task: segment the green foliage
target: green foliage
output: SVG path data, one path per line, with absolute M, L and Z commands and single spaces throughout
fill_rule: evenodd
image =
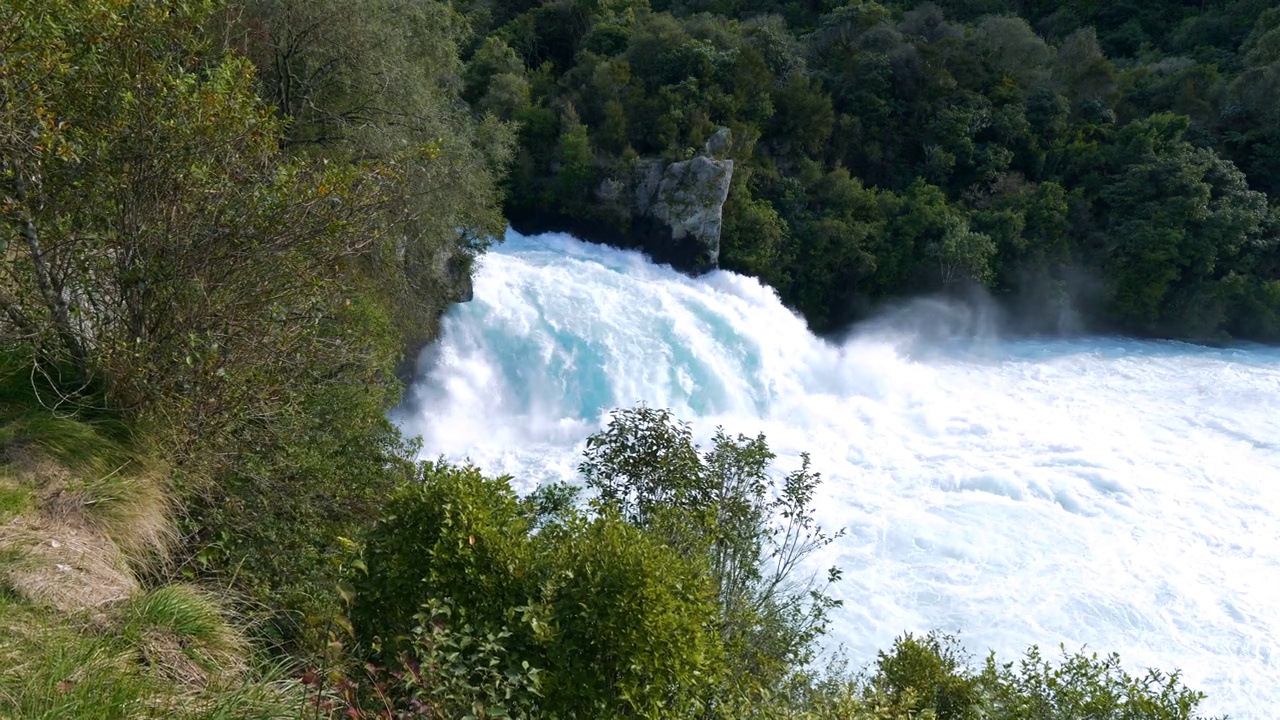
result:
M 299 356 L 325 357 L 323 337 L 317 333 L 345 288 L 331 268 L 366 249 L 373 237 L 360 231 L 360 215 L 378 201 L 377 180 L 343 170 L 285 164 L 277 154 L 277 129 L 254 91 L 251 65 L 241 57 L 213 55 L 200 37 L 211 10 L 208 3 L 181 3 L 172 9 L 144 1 L 116 7 L 70 3 L 64 8 L 41 3 L 38 10 L 7 5 L 5 44 L 37 58 L 38 66 L 8 71 L 4 79 L 13 106 L 35 114 L 5 118 L 5 226 L 23 245 L 4 265 L 9 335 L 27 339 L 46 363 L 69 362 L 81 379 L 104 376 L 111 400 L 129 409 L 199 393 L 203 401 L 183 417 L 186 427 L 216 421 L 223 413 L 226 386 L 252 372 L 261 380 L 287 378 Z M 43 135 L 26 132 L 33 123 L 47 127 Z M 46 124 L 40 113 L 61 119 Z M 65 22 L 45 23 L 52 14 Z
M 980 717 L 977 711 L 981 698 L 979 684 L 969 671 L 955 639 L 931 634 L 920 639 L 908 634 L 896 640 L 890 651 L 880 653 L 875 664 L 875 671 L 865 692 L 867 696 L 883 699 L 895 707 L 911 711 L 932 710 L 938 720 L 963 720 Z
M 541 606 L 548 623 L 543 662 L 548 713 L 582 717 L 687 717 L 697 713 L 714 687 L 721 651 L 714 631 L 715 607 L 701 564 L 684 558 L 629 524 L 607 515 L 589 520 L 582 518 L 544 530 L 536 542 L 540 546 Z
M 689 158 L 717 126 L 732 129 L 734 170 L 721 239 L 721 265 L 765 280 L 818 331 L 836 330 L 897 296 L 983 286 L 1025 317 L 1059 318 L 1072 306 L 1098 328 L 1194 339 L 1269 338 L 1276 309 L 1264 287 L 1279 279 L 1271 251 L 1260 244 L 1259 220 L 1280 198 L 1280 119 L 1273 99 L 1280 90 L 1276 13 L 1262 0 L 1161 4 L 985 0 L 806 3 L 749 1 L 651 3 L 652 12 L 617 12 L 599 7 L 508 9 L 484 34 L 472 60 L 477 78 L 507 77 L 524 124 L 506 206 L 513 214 L 608 237 L 635 231 L 615 205 L 628 199 L 603 177 L 625 186 L 638 158 Z M 1143 151 L 1131 143 L 1158 125 L 1172 128 L 1176 138 Z M 478 82 L 468 96 L 476 107 L 487 107 Z M 1208 311 L 1187 314 L 1203 300 Z M 575 108 L 571 123 L 555 123 Z
M 579 121 L 577 114 L 570 104 L 563 117 L 558 150 L 558 167 L 555 173 L 552 190 L 555 201 L 567 214 L 575 216 L 589 216 L 589 211 L 582 199 L 589 197 L 595 178 L 591 153 L 586 126 Z
M 724 211 L 724 222 L 721 238 L 721 265 L 780 284 L 786 280 L 780 274 L 781 254 L 790 241 L 790 228 L 770 203 L 750 197 L 750 193 L 742 190 L 741 183 L 732 186 Z
M 811 502 L 820 477 L 809 469 L 807 455 L 801 467 L 777 483 L 769 473 L 773 457 L 763 437 L 730 436 L 718 431 L 711 448 L 703 453 L 694 445 L 688 426 L 675 422 L 668 411 L 641 407 L 614 412 L 606 429 L 589 438 L 581 471 L 599 506 L 661 540 L 686 557 L 706 564 L 716 593 L 719 632 L 727 653 L 728 683 L 747 689 L 767 688 L 812 658 L 814 641 L 825 631 L 829 611 L 840 604 L 825 594 L 825 587 L 799 577 L 803 561 L 834 539 L 814 522 Z M 836 582 L 840 573 L 832 567 L 826 583 Z
M 1052 718 L 1141 718 L 1155 720 L 1187 720 L 1204 718 L 1196 709 L 1204 696 L 1183 686 L 1177 676 L 1153 670 L 1135 678 L 1124 671 L 1115 655 L 1100 659 L 1096 654 L 1063 653 L 1060 663 L 1044 659 L 1037 648 L 1031 648 L 1019 663 L 999 663 L 991 655 L 977 671 L 963 657 L 954 638 L 932 634 L 922 637 L 906 635 L 897 639 L 892 648 L 880 654 L 870 674 L 856 680 L 838 672 L 814 685 L 803 704 L 803 710 L 792 714 L 778 713 L 778 717 L 902 720 L 922 718 L 989 718 L 1001 720 L 1048 720 Z
M 411 694 L 419 700 L 484 705 L 492 713 L 496 697 L 515 698 L 506 709 L 537 707 L 549 717 L 652 717 L 662 709 L 679 714 L 697 709 L 715 676 L 718 647 L 711 591 L 701 567 L 631 526 L 607 514 L 589 518 L 561 502 L 570 496 L 554 490 L 526 503 L 517 500 L 505 478 L 489 479 L 474 469 L 427 463 L 422 467 L 420 481 L 402 488 L 387 503 L 385 516 L 367 538 L 357 577 L 351 617 L 358 637 L 389 663 L 403 654 L 421 667 L 440 662 L 433 633 L 451 628 L 448 641 L 484 660 L 480 667 L 439 678 L 422 670 Z M 535 532 L 530 519 L 542 517 Z
M 212 577 L 220 584 L 232 584 L 258 601 L 266 624 L 261 629 L 273 640 L 317 646 L 325 622 L 339 609 L 333 591 L 344 550 L 340 539 L 357 535 L 376 519 L 383 499 L 413 474 L 413 447 L 386 418 L 385 411 L 400 393 L 390 367 L 395 341 L 383 336 L 382 366 L 332 368 L 333 378 L 291 387 L 290 405 L 276 408 L 268 422 L 256 423 L 223 435 L 204 438 L 203 452 L 180 474 L 180 487 L 187 505 L 182 524 L 188 578 Z M 350 333 L 378 333 L 386 327 L 376 315 L 352 313 Z
M 303 706 L 303 717 L 367 720 L 389 720 L 412 717 L 468 718 L 472 720 L 521 720 L 538 717 L 541 671 L 514 657 L 504 644 L 511 634 L 505 630 L 483 631 L 466 622 L 455 621 L 452 602 L 432 599 L 425 603 L 402 653 L 391 669 L 368 663 L 351 678 L 339 667 L 323 674 L 310 669 L 301 676 L 309 695 Z
M 1178 288 L 1214 279 L 1219 263 L 1238 254 L 1244 243 L 1260 229 L 1268 211 L 1265 196 L 1248 189 L 1243 174 L 1209 150 L 1196 149 L 1182 139 L 1188 125 L 1185 118 L 1162 114 L 1127 126 L 1118 136 L 1120 173 L 1102 192 L 1116 240 L 1107 265 L 1116 292 L 1115 311 L 1119 317 L 1144 329 L 1178 333 L 1178 325 L 1160 327 L 1167 297 Z M 1210 329 L 1221 328 L 1223 319 L 1199 324 Z
M 433 598 L 452 601 L 456 618 L 465 622 L 505 624 L 507 614 L 528 601 L 528 589 L 523 578 L 531 561 L 528 528 L 520 506 L 506 478 L 488 479 L 477 470 L 430 463 L 423 465 L 416 482 L 404 485 L 384 501 L 383 515 L 367 538 L 363 561 L 367 569 L 358 586 L 358 600 L 352 611 L 352 619 L 366 643 L 384 646 L 393 658 L 400 648 L 400 636 L 408 637 L 422 604 Z
M 1061 663 L 1055 663 L 1042 657 L 1037 648 L 1031 648 L 1019 663 L 997 663 L 993 657 L 988 658 L 978 680 L 986 695 L 987 717 L 1012 720 L 1037 720 L 1062 717 L 1085 717 L 1113 719 L 1140 717 L 1155 720 L 1180 720 L 1203 717 L 1196 710 L 1204 695 L 1183 687 L 1177 673 L 1167 674 L 1153 669 L 1140 676 L 1131 676 L 1121 668 L 1119 658 L 1113 654 L 1101 659 L 1095 654 L 1068 654 L 1064 648 Z
M 431 600 L 416 618 L 421 623 L 415 626 L 411 672 L 406 679 L 413 688 L 413 698 L 429 716 L 506 720 L 534 717 L 540 701 L 540 672 L 525 661 L 516 661 L 503 643 L 512 635 L 506 630 L 479 635 L 472 626 L 465 624 L 456 629 L 452 627 L 450 605 Z
M 0 342 L 42 381 L 40 402 L 87 414 L 109 406 L 172 463 L 184 512 L 180 561 L 187 576 L 234 584 L 267 607 L 277 639 L 296 640 L 307 622 L 331 615 L 338 541 L 372 521 L 374 503 L 412 472 L 409 447 L 384 415 L 402 390 L 394 373 L 433 334 L 437 314 L 466 291 L 473 256 L 501 226 L 495 177 L 508 151 L 509 128 L 496 120 L 476 119 L 458 99 L 459 48 L 467 36 L 466 22 L 445 3 L 254 3 L 228 8 L 214 1 L 59 2 L 10 2 L 0 9 L 0 40 L 18 61 L 0 67 L 0 247 Z M 137 497 L 98 509 L 142 507 Z
M 372 161 L 397 168 L 386 198 L 371 218 L 386 241 L 362 258 L 361 270 L 371 284 L 364 291 L 377 300 L 401 339 L 399 350 L 412 357 L 434 335 L 436 319 L 449 304 L 465 296 L 473 256 L 504 229 L 497 182 L 511 152 L 512 128 L 496 118 L 511 119 L 527 104 L 528 85 L 512 50 L 499 41 L 487 43 L 465 72 L 458 52 L 471 40 L 467 20 L 448 2 L 409 0 L 245 0 L 243 25 L 236 27 L 246 54 L 258 65 L 261 91 L 284 123 L 284 145 L 296 155 L 363 167 Z M 462 104 L 458 92 L 492 115 L 477 119 Z

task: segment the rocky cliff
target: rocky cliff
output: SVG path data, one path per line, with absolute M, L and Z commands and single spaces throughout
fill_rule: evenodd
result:
M 626 166 L 617 168 L 595 188 L 593 200 L 599 212 L 596 219 L 569 218 L 552 213 L 524 215 L 510 218 L 513 225 L 520 232 L 568 231 L 585 240 L 643 251 L 656 262 L 669 264 L 681 271 L 695 275 L 718 268 L 722 213 L 733 175 L 733 160 L 720 158 L 728 152 L 730 137 L 728 128 L 721 128 L 705 144 L 702 154 L 686 160 L 671 161 L 655 158 L 641 158 Z

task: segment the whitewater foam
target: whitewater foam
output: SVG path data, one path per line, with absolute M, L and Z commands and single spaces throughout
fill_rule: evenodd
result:
M 834 635 L 855 662 L 868 662 L 902 630 L 959 630 L 967 647 L 1013 659 L 1029 645 L 1119 652 L 1128 667 L 1181 668 L 1189 684 L 1210 694 L 1206 709 L 1254 719 L 1280 704 L 1280 357 L 1277 348 L 1222 349 L 1108 338 L 1004 341 L 985 331 L 982 317 L 924 324 L 885 320 L 837 344 L 819 340 L 758 281 L 722 271 L 691 280 L 632 253 L 584 244 L 560 234 L 528 238 L 510 232 L 507 241 L 483 258 L 472 302 L 454 307 L 443 321 L 442 339 L 422 355 L 420 380 L 396 418 L 407 432 L 423 436 L 425 455 L 471 460 L 488 472 L 511 474 L 521 490 L 551 479 L 573 479 L 584 438 L 605 423 L 607 410 L 640 402 L 671 409 L 705 439 L 720 425 L 730 432 L 765 432 L 785 471 L 807 450 L 825 478 L 817 503 L 824 526 L 849 530 L 819 561 L 845 568 Z M 916 306 L 912 318 L 936 319 L 952 309 Z

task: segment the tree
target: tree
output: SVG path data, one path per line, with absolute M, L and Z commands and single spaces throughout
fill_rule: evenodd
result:
M 260 99 L 253 64 L 213 42 L 222 21 L 213 1 L 11 2 L 0 7 L 0 43 L 14 59 L 0 69 L 0 310 L 0 342 L 62 382 L 63 408 L 89 403 L 119 410 L 174 464 L 173 480 L 184 506 L 180 563 L 188 573 L 233 583 L 267 608 L 277 640 L 297 640 L 305 619 L 327 612 L 338 537 L 352 534 L 372 516 L 373 502 L 406 473 L 411 449 L 384 415 L 402 391 L 393 373 L 403 347 L 384 301 L 388 285 L 373 269 L 398 256 L 400 234 L 387 230 L 387 213 L 403 200 L 406 161 L 435 162 L 423 148 L 408 148 L 394 157 L 337 162 L 283 152 L 284 122 Z
M 580 120 L 574 107 L 570 104 L 565 110 L 561 120 L 562 128 L 558 145 L 559 166 L 555 172 L 553 186 L 556 200 L 566 215 L 587 216 L 590 211 L 586 202 L 593 190 L 594 171 L 587 127 Z
M 982 285 L 990 282 L 992 275 L 989 264 L 991 257 L 996 253 L 996 246 L 989 236 L 969 229 L 967 221 L 952 215 L 947 220 L 941 238 L 926 247 L 926 252 L 938 262 L 939 279 L 945 288 L 965 278 Z
M 724 223 L 721 239 L 721 265 L 726 268 L 764 278 L 776 284 L 781 284 L 777 275 L 781 261 L 780 255 L 789 238 L 789 228 L 768 201 L 751 197 L 751 191 L 744 182 L 736 182 L 731 185 L 729 196 L 724 209 Z
M 468 88 L 501 112 L 518 112 L 525 89 L 511 62 L 491 43 L 492 63 L 477 62 L 466 87 L 459 49 L 470 39 L 466 20 L 447 3 L 430 0 L 247 0 L 238 43 L 258 66 L 263 95 L 272 102 L 285 129 L 284 145 L 294 154 L 359 166 L 373 161 L 397 168 L 396 184 L 375 220 L 391 240 L 380 252 L 364 256 L 362 268 L 371 278 L 379 301 L 403 337 L 403 350 L 411 359 L 434 334 L 436 319 L 450 303 L 467 299 L 473 256 L 504 231 L 499 180 L 512 153 L 513 127 L 489 114 L 477 119 L 458 95 Z M 491 97 L 479 87 L 498 66 L 506 71 Z
M 967 667 L 965 658 L 955 638 L 931 633 L 922 637 L 915 637 L 908 633 L 896 639 L 890 650 L 878 652 L 872 676 L 863 691 L 864 697 L 885 700 L 892 706 L 906 712 L 934 711 L 937 720 L 975 720 L 982 716 L 978 711 L 982 696 L 979 683 Z
M 1261 227 L 1268 209 L 1265 197 L 1249 189 L 1242 173 L 1211 150 L 1194 148 L 1182 138 L 1188 124 L 1186 118 L 1165 113 L 1131 125 L 1120 132 L 1118 153 L 1123 169 L 1101 193 L 1108 206 L 1112 242 L 1108 272 L 1116 292 L 1113 308 L 1116 318 L 1149 332 L 1160 328 L 1178 330 L 1176 320 L 1163 316 L 1164 301 L 1174 289 L 1216 277 L 1219 262 L 1234 256 Z
M 776 484 L 768 472 L 774 458 L 763 437 L 731 436 L 718 431 L 709 450 L 702 453 L 692 441 L 688 426 L 675 422 L 668 411 L 641 407 L 614 412 L 606 429 L 590 437 L 581 467 L 587 486 L 598 493 L 597 504 L 657 538 L 687 557 L 704 558 L 709 567 L 719 611 L 719 630 L 731 663 L 729 684 L 753 692 L 764 689 L 812 659 L 814 641 L 825 631 L 829 611 L 838 605 L 813 578 L 802 575 L 806 558 L 835 539 L 816 524 L 812 512 L 813 494 L 820 480 L 804 455 L 801 466 Z M 839 571 L 832 567 L 825 583 L 838 581 Z
M 380 367 L 377 344 L 360 340 L 335 345 L 330 339 L 360 308 L 349 300 L 360 288 L 335 271 L 376 250 L 383 237 L 369 219 L 386 201 L 383 191 L 393 171 L 287 162 L 278 151 L 279 127 L 255 93 L 252 66 L 238 55 L 214 53 L 202 34 L 212 7 L 210 2 L 100 4 L 16 2 L 0 8 L 2 41 L 21 62 L 6 65 L 0 78 L 4 112 L 0 120 L 0 188 L 8 252 L 2 267 L 7 339 L 29 342 L 42 363 L 68 363 L 80 380 L 104 382 L 115 402 L 132 409 L 154 408 L 161 399 L 186 407 L 178 425 L 189 430 L 202 423 L 217 425 L 246 375 L 257 377 L 258 413 L 289 396 L 289 381 L 320 363 Z
M 1012 79 L 1022 88 L 1030 88 L 1041 84 L 1055 53 L 1030 27 L 1025 19 L 993 16 L 982 20 L 975 29 L 973 40 L 978 53 L 997 74 L 997 79 L 1006 78 Z
M 773 105 L 775 109 L 771 122 L 772 133 L 780 139 L 787 149 L 796 154 L 813 155 L 819 153 L 832 132 L 834 120 L 834 114 L 831 99 L 822 89 L 821 84 L 810 79 L 805 73 L 794 72 L 773 95 Z

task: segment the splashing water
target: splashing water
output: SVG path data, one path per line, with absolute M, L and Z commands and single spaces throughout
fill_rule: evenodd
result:
M 902 631 L 959 631 L 967 648 L 1014 659 L 1029 645 L 1119 652 L 1129 670 L 1181 668 L 1188 684 L 1209 694 L 1205 710 L 1258 719 L 1280 702 L 1280 350 L 1270 348 L 1209 349 L 1190 345 L 1101 338 L 1041 341 L 998 339 L 980 315 L 927 303 L 864 328 L 837 345 L 818 339 L 759 282 L 724 271 L 690 280 L 635 253 L 588 245 L 561 234 L 527 238 L 510 232 L 506 243 L 483 258 L 473 301 L 450 310 L 439 342 L 423 352 L 420 380 L 396 418 L 407 432 L 424 438 L 424 456 L 471 460 L 488 472 L 512 474 L 520 490 L 550 479 L 574 479 L 585 437 L 605 424 L 608 410 L 641 402 L 670 408 L 706 441 L 718 424 L 730 432 L 765 433 L 783 471 L 793 469 L 806 449 L 825 479 L 816 502 L 825 527 L 849 530 L 815 565 L 845 568 L 833 636 L 857 663 L 868 663 Z

